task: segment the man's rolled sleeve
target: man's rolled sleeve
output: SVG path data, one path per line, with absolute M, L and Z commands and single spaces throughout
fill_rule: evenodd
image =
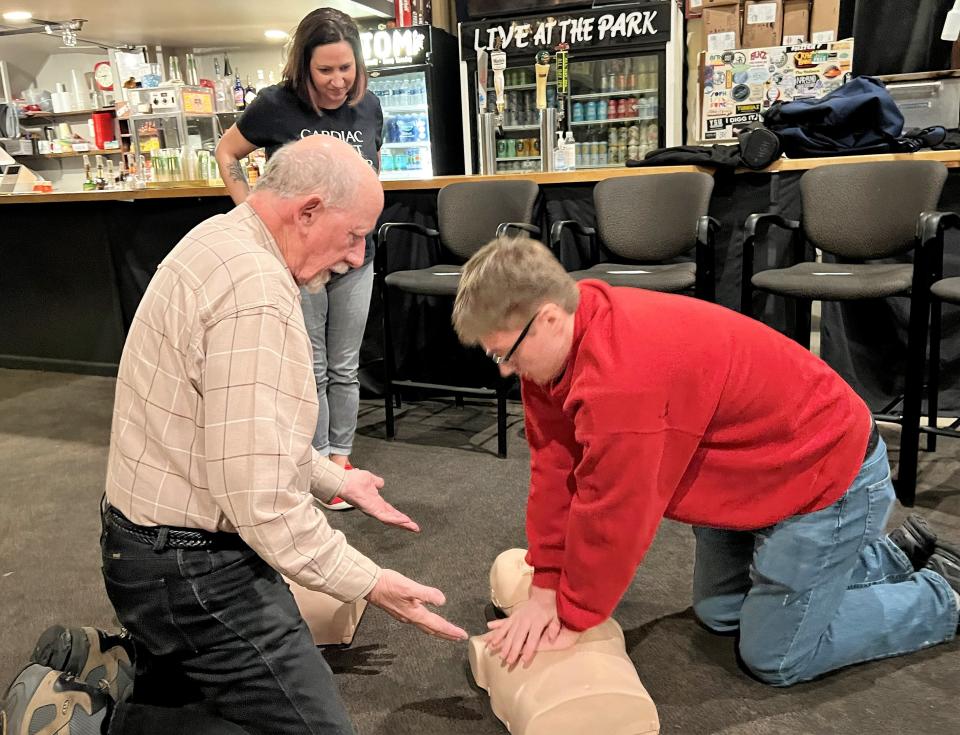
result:
M 311 453 L 313 461 L 310 484 L 310 491 L 316 498 L 324 502 L 330 502 L 335 496 L 339 495 L 345 481 L 346 470 L 338 464 L 319 454 L 312 446 Z

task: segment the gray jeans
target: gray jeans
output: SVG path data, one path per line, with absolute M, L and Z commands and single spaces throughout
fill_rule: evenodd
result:
M 350 455 L 355 434 L 359 399 L 358 371 L 360 348 L 366 324 L 373 284 L 373 262 L 340 276 L 336 276 L 316 295 L 301 289 L 303 311 L 306 328 L 312 343 L 315 374 L 318 394 L 319 411 L 313 446 L 322 454 Z

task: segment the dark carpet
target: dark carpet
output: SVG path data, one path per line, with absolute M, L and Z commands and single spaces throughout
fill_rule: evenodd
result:
M 665 521 L 648 556 L 615 615 L 625 631 L 629 654 L 659 710 L 663 733 L 745 735 L 847 733 L 956 735 L 960 730 L 960 646 L 956 641 L 913 655 L 853 667 L 813 682 L 781 691 L 754 682 L 736 666 L 733 638 L 713 636 L 696 625 L 690 609 L 692 534 L 686 526 Z M 113 390 L 112 379 L 21 371 L 0 371 L 0 459 L 5 472 L 0 525 L 0 686 L 5 687 L 22 667 L 39 633 L 51 623 L 112 627 L 113 619 L 99 576 L 97 508 L 104 478 Z M 422 524 L 421 535 L 386 528 L 356 511 L 331 515 L 353 544 L 382 564 L 441 588 L 449 598 L 444 613 L 474 634 L 483 631 L 490 565 L 499 551 L 524 544 L 523 519 L 528 467 L 519 406 L 511 406 L 510 459 L 495 457 L 495 414 L 491 407 L 432 402 L 403 406 L 397 441 L 384 441 L 380 403 L 363 402 L 355 463 L 385 476 L 388 498 Z M 491 712 L 486 695 L 473 685 L 466 666 L 466 645 L 433 640 L 369 608 L 351 647 L 326 652 L 359 733 L 436 735 L 506 733 Z M 938 453 L 923 456 L 918 508 L 936 528 L 960 540 L 960 443 L 942 439 Z M 905 515 L 899 508 L 892 523 Z

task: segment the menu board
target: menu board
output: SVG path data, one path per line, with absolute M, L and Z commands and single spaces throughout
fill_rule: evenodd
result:
M 714 142 L 735 139 L 735 130 L 762 119 L 762 113 L 775 102 L 822 97 L 844 84 L 850 77 L 853 53 L 853 39 L 845 39 L 838 42 L 735 50 L 701 54 L 701 140 Z

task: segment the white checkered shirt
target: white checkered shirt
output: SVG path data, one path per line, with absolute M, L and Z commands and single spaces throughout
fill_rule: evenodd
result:
M 350 602 L 368 593 L 379 576 L 379 567 L 348 544 L 341 532 L 331 529 L 310 492 L 326 501 L 340 491 L 344 470 L 316 453 L 311 444 L 317 419 L 318 407 L 310 341 L 304 325 L 298 288 L 272 236 L 247 203 L 226 214 L 212 217 L 189 232 L 160 265 L 139 306 L 123 350 L 117 382 L 106 487 L 107 501 L 135 523 L 235 532 L 278 571 L 302 585 Z

